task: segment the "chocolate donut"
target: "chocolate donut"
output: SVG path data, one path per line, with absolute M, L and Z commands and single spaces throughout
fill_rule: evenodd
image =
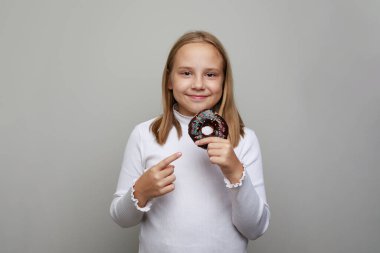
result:
M 228 133 L 228 126 L 225 120 L 219 115 L 210 109 L 205 109 L 193 117 L 189 123 L 188 132 L 190 136 L 194 142 L 203 138 L 213 136 L 222 138 L 227 139 Z M 209 126 L 213 131 L 209 134 L 203 134 L 202 129 Z M 207 144 L 199 147 L 207 149 Z

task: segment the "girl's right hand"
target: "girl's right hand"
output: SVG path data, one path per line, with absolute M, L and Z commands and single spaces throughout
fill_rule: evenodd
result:
M 179 151 L 164 159 L 154 166 L 145 172 L 136 182 L 134 188 L 135 189 L 134 196 L 138 201 L 138 205 L 143 208 L 149 200 L 156 197 L 164 195 L 174 190 L 174 183 L 175 179 L 174 170 L 174 166 L 169 163 L 171 163 L 179 158 L 182 155 Z

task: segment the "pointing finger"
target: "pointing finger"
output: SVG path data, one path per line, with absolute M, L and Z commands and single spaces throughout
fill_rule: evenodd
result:
M 161 161 L 156 165 L 159 169 L 163 169 L 165 168 L 171 163 L 179 158 L 182 154 L 183 153 L 178 152 L 176 153 L 175 153 L 169 156 Z

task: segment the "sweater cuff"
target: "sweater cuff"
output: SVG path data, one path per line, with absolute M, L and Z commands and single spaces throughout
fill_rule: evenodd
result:
M 230 189 L 234 188 L 238 188 L 238 187 L 242 186 L 243 182 L 244 178 L 245 180 L 246 172 L 246 166 L 243 164 L 242 163 L 243 167 L 243 172 L 241 177 L 238 183 L 236 183 L 232 184 L 226 177 L 224 177 L 224 181 L 226 185 L 226 187 Z
M 136 199 L 134 195 L 135 190 L 134 186 L 135 188 L 135 183 L 137 180 L 137 178 L 133 180 L 133 183 L 131 191 L 131 198 L 133 202 L 135 207 L 136 207 L 136 209 L 142 212 L 147 212 L 151 209 L 152 203 L 151 201 L 148 201 L 144 207 L 140 207 L 138 204 L 138 199 Z

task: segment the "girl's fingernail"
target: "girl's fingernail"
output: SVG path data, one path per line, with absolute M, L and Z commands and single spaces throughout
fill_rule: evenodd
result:
M 198 145 L 199 143 L 199 141 L 195 141 L 195 144 Z

